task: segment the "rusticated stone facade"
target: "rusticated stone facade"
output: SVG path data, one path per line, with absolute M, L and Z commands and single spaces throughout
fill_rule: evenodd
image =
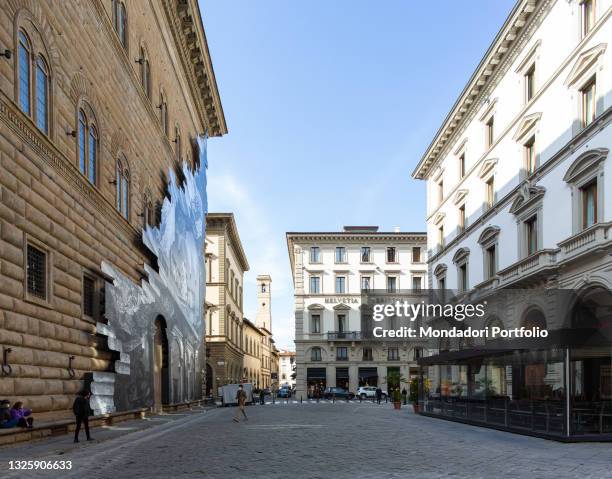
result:
M 112 372 L 116 357 L 97 330 L 96 322 L 104 323 L 104 290 L 108 278 L 100 269 L 104 261 L 138 284 L 143 280 L 146 265 L 156 265 L 153 257 L 142 244 L 141 234 L 145 221 L 155 224 L 166 189 L 168 172 L 182 159 L 194 165 L 196 156 L 193 149 L 195 137 L 207 131 L 214 137 L 227 132 L 196 0 L 164 0 L 157 2 L 119 2 L 111 0 L 77 0 L 59 8 L 52 1 L 0 0 L 0 45 L 12 51 L 11 59 L 0 57 L 0 354 L 10 349 L 0 382 L 0 398 L 23 401 L 41 416 L 58 417 L 68 412 L 73 398 L 89 372 Z M 98 144 L 87 144 L 95 156 L 85 155 L 95 174 L 80 171 L 80 147 L 79 111 L 86 115 L 87 132 L 94 131 Z M 30 114 L 18 99 L 24 88 L 18 66 L 28 57 Z M 45 256 L 38 257 L 40 278 L 28 280 L 28 268 L 38 258 L 27 258 L 28 247 Z M 41 59 L 47 74 L 46 96 L 35 88 L 43 84 L 37 67 Z M 27 56 L 20 55 L 21 31 L 27 40 Z M 47 112 L 47 123 L 41 127 L 39 110 Z M 125 203 L 117 202 L 118 192 L 127 191 Z M 117 161 L 121 162 L 119 182 L 125 190 L 118 190 Z M 118 24 L 125 25 L 123 39 L 118 30 Z

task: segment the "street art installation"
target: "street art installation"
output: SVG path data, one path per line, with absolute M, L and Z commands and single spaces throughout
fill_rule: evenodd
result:
M 146 407 L 161 407 L 161 403 L 177 403 L 201 397 L 200 362 L 203 358 L 205 277 L 204 250 L 207 206 L 206 177 L 207 167 L 206 136 L 197 139 L 199 163 L 193 170 L 184 162 L 182 166 L 182 182 L 173 171 L 169 170 L 168 197 L 164 198 L 160 225 L 147 227 L 143 230 L 143 244 L 157 257 L 156 265 L 143 265 L 147 276 L 137 285 L 112 264 L 103 261 L 101 266 L 104 273 L 114 280 L 105 286 L 105 321 L 97 324 L 98 332 L 108 338 L 108 349 L 117 353 L 113 371 L 92 373 L 90 386 L 93 394 L 91 402 L 96 414 Z

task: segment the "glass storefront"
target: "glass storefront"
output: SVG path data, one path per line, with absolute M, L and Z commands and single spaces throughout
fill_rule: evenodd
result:
M 348 390 L 349 388 L 349 369 L 347 368 L 336 368 L 336 386 Z
M 324 391 L 326 387 L 326 368 L 307 368 L 307 393 L 309 398 L 313 398 L 322 397 Z
M 360 367 L 358 370 L 358 376 L 359 384 L 358 382 L 359 387 L 368 386 L 374 386 L 374 387 L 378 386 L 378 372 L 376 367 Z
M 419 412 L 423 414 L 567 441 L 593 440 L 612 441 L 612 292 L 600 286 L 592 286 L 579 291 L 569 290 L 506 290 L 487 297 L 487 306 L 491 312 L 485 319 L 484 326 L 506 332 L 509 339 L 485 338 L 481 341 L 463 341 L 461 336 L 452 341 L 443 335 L 427 349 L 430 355 L 419 359 Z M 544 336 L 510 336 L 511 331 L 547 331 Z M 457 323 L 438 321 L 437 330 L 451 332 Z
M 612 434 L 612 347 L 603 348 L 577 349 L 572 350 L 570 354 L 571 399 L 571 408 L 570 425 L 572 433 L 576 435 L 607 434 Z
M 612 348 L 557 349 L 528 351 L 521 350 L 490 354 L 486 352 L 448 364 L 444 362 L 444 353 L 423 362 L 439 362 L 443 364 L 426 364 L 421 369 L 419 397 L 420 412 L 469 422 L 487 424 L 495 427 L 547 436 L 555 436 L 563 439 L 598 435 L 602 439 L 612 439 Z M 565 396 L 567 390 L 571 391 L 570 397 Z

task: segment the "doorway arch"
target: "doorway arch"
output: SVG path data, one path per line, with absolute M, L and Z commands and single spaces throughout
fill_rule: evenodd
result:
M 163 404 L 168 404 L 169 400 L 169 362 L 168 349 L 167 326 L 164 316 L 159 315 L 155 320 L 154 349 L 154 409 L 160 412 Z
M 213 388 L 213 378 L 214 380 L 212 367 L 207 362 L 206 367 L 206 381 L 205 394 L 207 397 L 210 396 Z

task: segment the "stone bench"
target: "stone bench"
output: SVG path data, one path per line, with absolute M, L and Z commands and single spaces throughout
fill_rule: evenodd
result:
M 0 429 L 0 446 L 33 440 L 40 439 L 47 437 L 67 434 L 74 431 L 76 426 L 75 419 L 64 419 L 56 421 L 46 421 L 36 422 L 34 427 L 30 429 L 17 427 L 6 429 Z M 90 417 L 89 422 L 90 427 L 98 427 L 117 423 L 129 420 L 143 418 L 150 413 L 150 408 L 140 408 L 131 410 L 100 415 Z
M 40 439 L 47 437 L 67 434 L 70 432 L 74 432 L 76 425 L 74 418 L 51 421 L 36 421 L 35 411 L 33 415 L 36 424 L 33 428 L 29 429 L 18 427 L 6 429 L 0 429 L 0 446 Z M 89 422 L 90 427 L 97 427 L 109 425 L 133 419 L 141 419 L 148 415 L 156 414 L 149 408 L 141 408 L 126 411 L 111 413 L 90 417 Z M 206 400 L 196 400 L 187 402 L 162 405 L 163 412 L 174 412 L 178 411 L 189 410 L 195 407 L 202 407 L 206 405 Z

